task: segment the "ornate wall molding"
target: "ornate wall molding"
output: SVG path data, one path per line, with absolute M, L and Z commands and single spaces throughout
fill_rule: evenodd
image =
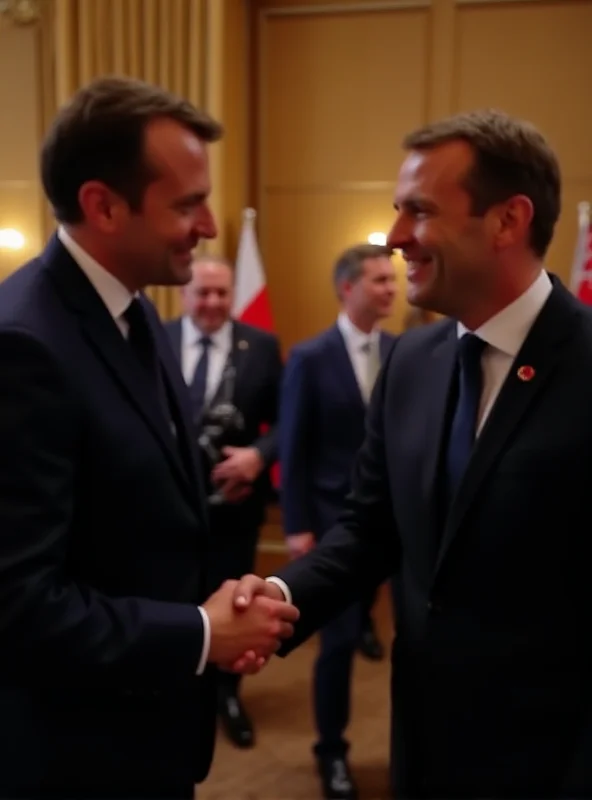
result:
M 455 0 L 457 6 L 498 5 L 503 4 L 536 3 L 548 2 L 548 0 Z
M 391 0 L 382 2 L 366 3 L 329 3 L 322 5 L 308 5 L 285 7 L 273 7 L 261 9 L 261 13 L 264 17 L 269 16 L 285 16 L 318 15 L 374 12 L 428 8 L 432 5 L 432 0 Z

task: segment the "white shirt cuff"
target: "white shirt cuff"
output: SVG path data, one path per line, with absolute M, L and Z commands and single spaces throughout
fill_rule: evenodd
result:
M 200 612 L 203 622 L 203 644 L 201 656 L 198 665 L 196 675 L 202 675 L 205 670 L 208 660 L 210 648 L 211 634 L 210 621 L 207 612 L 202 607 L 198 607 L 198 611 Z
M 292 604 L 292 595 L 290 590 L 286 583 L 282 579 L 272 576 L 265 579 L 269 582 L 276 584 L 280 589 L 284 595 L 286 602 Z

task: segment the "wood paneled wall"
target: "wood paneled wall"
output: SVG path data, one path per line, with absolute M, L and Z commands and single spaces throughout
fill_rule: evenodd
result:
M 546 263 L 567 281 L 576 238 L 578 200 L 592 200 L 592 117 L 586 110 L 592 67 L 592 50 L 588 45 L 592 24 L 592 0 L 402 0 L 398 2 L 332 2 L 328 0 L 251 0 L 254 36 L 255 136 L 253 191 L 259 211 L 259 234 L 279 333 L 286 348 L 332 323 L 337 309 L 330 281 L 333 259 L 341 249 L 368 236 L 371 231 L 387 231 L 393 219 L 392 194 L 402 156 L 400 141 L 407 131 L 429 120 L 461 110 L 494 106 L 529 119 L 542 128 L 558 151 L 564 174 L 564 211 Z M 399 331 L 406 311 L 403 264 L 396 262 L 401 288 L 394 317 L 385 327 Z

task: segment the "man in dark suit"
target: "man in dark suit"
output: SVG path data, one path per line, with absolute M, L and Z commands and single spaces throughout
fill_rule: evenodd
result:
M 588 636 L 592 623 L 589 533 L 580 516 L 592 479 L 592 315 L 543 266 L 560 208 L 560 169 L 551 147 L 533 126 L 493 110 L 459 115 L 410 134 L 395 196 L 398 215 L 387 241 L 406 258 L 409 301 L 449 317 L 399 336 L 377 384 L 369 412 L 366 437 L 356 462 L 352 488 L 343 517 L 317 548 L 279 573 L 279 582 L 301 611 L 298 642 L 350 604 L 365 589 L 396 573 L 397 632 L 393 653 L 393 784 L 397 797 L 452 798 L 592 798 L 592 746 L 591 667 Z M 275 585 L 250 576 L 237 589 L 245 608 L 254 590 L 280 597 Z
M 366 409 L 379 368 L 395 338 L 379 330 L 377 323 L 391 314 L 395 293 L 395 275 L 388 248 L 379 245 L 361 244 L 350 248 L 340 255 L 334 266 L 334 284 L 341 308 L 336 324 L 316 337 L 294 347 L 287 362 L 281 397 L 280 426 L 280 459 L 282 474 L 281 502 L 284 526 L 290 551 L 295 558 L 309 551 L 336 522 L 348 492 L 353 460 L 363 440 Z M 362 619 L 361 603 L 355 603 L 322 630 L 320 651 L 314 671 L 314 704 L 317 738 L 314 748 L 325 798 L 353 798 L 357 792 L 347 759 L 348 744 L 344 736 L 350 714 L 350 689 L 353 657 L 359 641 Z
M 269 468 L 277 459 L 277 412 L 282 363 L 278 338 L 270 333 L 231 319 L 234 291 L 234 267 L 224 258 L 208 255 L 195 259 L 192 268 L 192 280 L 181 289 L 185 316 L 166 324 L 171 342 L 189 388 L 197 440 L 211 421 L 212 412 L 229 403 L 236 408 L 240 417 L 240 425 L 226 433 L 220 461 L 214 464 L 206 449 L 202 448 L 204 468 L 208 478 L 208 493 L 223 501 L 210 504 L 211 547 L 210 562 L 213 590 L 228 579 L 237 578 L 253 570 L 259 531 L 270 496 Z M 250 747 L 254 742 L 253 725 L 239 697 L 240 674 L 221 670 L 219 677 L 219 712 L 224 728 L 232 742 L 240 747 Z
M 43 252 L 0 285 L 0 635 L 0 796 L 9 798 L 188 798 L 210 769 L 215 726 L 211 665 L 230 665 L 243 639 L 252 661 L 271 652 L 295 615 L 288 606 L 262 606 L 244 623 L 232 608 L 232 582 L 208 598 L 208 554 L 210 542 L 201 470 L 191 435 L 191 419 L 182 378 L 155 310 L 141 292 L 146 285 L 181 284 L 189 280 L 192 250 L 201 237 L 214 237 L 216 229 L 207 201 L 210 190 L 207 145 L 220 137 L 220 126 L 188 103 L 142 82 L 108 77 L 80 90 L 58 115 L 44 143 L 41 160 L 43 185 L 61 227 Z

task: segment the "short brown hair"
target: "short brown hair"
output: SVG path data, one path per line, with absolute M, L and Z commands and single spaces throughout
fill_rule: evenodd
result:
M 536 255 L 542 259 L 548 249 L 561 208 L 561 176 L 557 157 L 544 137 L 531 123 L 514 118 L 498 110 L 489 109 L 456 115 L 427 125 L 407 135 L 402 145 L 408 150 L 430 149 L 446 142 L 457 140 L 464 140 L 474 149 L 475 163 L 464 178 L 464 185 L 472 200 L 472 214 L 482 216 L 492 206 L 520 193 L 531 200 L 534 210 L 530 234 L 530 246 Z
M 364 262 L 367 259 L 385 257 L 390 257 L 392 253 L 391 249 L 386 246 L 367 243 L 362 243 L 351 247 L 346 250 L 339 256 L 334 265 L 333 278 L 336 290 L 339 296 L 341 286 L 345 281 L 354 282 L 360 278 L 363 272 Z
M 134 211 L 139 211 L 146 186 L 157 176 L 144 157 L 144 131 L 149 122 L 158 118 L 170 118 L 185 126 L 206 142 L 215 142 L 223 136 L 221 125 L 189 102 L 163 89 L 135 79 L 123 77 L 103 77 L 92 82 L 78 91 L 58 113 L 45 139 L 41 153 L 41 174 L 44 190 L 58 220 L 67 223 L 81 222 L 83 214 L 78 201 L 79 188 L 89 180 L 102 181 L 125 198 Z

